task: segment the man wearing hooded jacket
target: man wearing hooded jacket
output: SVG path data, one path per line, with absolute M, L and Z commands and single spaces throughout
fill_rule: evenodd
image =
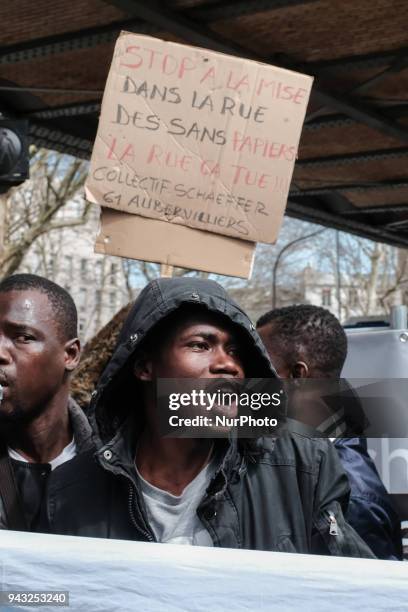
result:
M 160 378 L 213 378 L 240 379 L 244 377 L 270 378 L 276 375 L 261 341 L 249 319 L 218 284 L 207 280 L 179 278 L 154 280 L 141 292 L 123 327 L 114 354 L 104 371 L 93 395 L 90 410 L 100 441 L 98 452 L 81 455 L 55 472 L 50 480 L 44 512 L 45 529 L 54 533 L 75 535 L 280 551 L 373 557 L 371 552 L 342 516 L 348 500 L 349 485 L 335 452 L 327 441 L 287 432 L 276 438 L 260 438 L 251 446 L 231 438 L 217 443 L 208 438 L 172 439 L 160 437 L 155 416 L 155 397 L 150 384 Z

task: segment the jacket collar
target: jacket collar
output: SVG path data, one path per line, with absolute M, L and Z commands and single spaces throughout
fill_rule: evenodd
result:
M 69 417 L 77 450 L 77 454 L 90 450 L 95 447 L 92 428 L 84 412 L 73 398 L 69 396 L 68 405 L 68 409 Z M 7 443 L 1 440 L 0 449 L 0 453 L 7 453 Z
M 94 445 L 92 437 L 92 429 L 84 412 L 72 397 L 70 396 L 68 404 L 69 417 L 78 454 L 91 449 Z
M 138 489 L 135 466 L 135 456 L 137 445 L 137 438 L 138 434 L 135 423 L 130 416 L 122 425 L 111 440 L 96 452 L 95 456 L 102 467 L 117 475 L 124 474 L 131 478 Z M 229 483 L 233 481 L 245 469 L 246 461 L 245 454 L 241 453 L 236 438 L 230 437 L 229 439 L 216 441 L 216 451 L 219 458 L 218 467 L 208 490 L 209 496 L 218 498 L 223 494 Z

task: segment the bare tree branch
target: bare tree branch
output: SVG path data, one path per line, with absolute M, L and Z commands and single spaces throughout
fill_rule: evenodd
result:
M 70 161 L 59 154 L 44 150 L 37 151 L 33 148 L 31 152 L 31 178 L 18 188 L 11 189 L 8 193 L 6 199 L 6 217 L 4 231 L 4 248 L 0 258 L 0 272 L 2 276 L 9 275 L 16 271 L 27 253 L 35 241 L 49 232 L 66 227 L 74 227 L 85 222 L 89 211 L 89 204 L 85 205 L 82 215 L 75 219 L 66 218 L 60 214 L 67 203 L 72 200 L 83 186 L 86 175 L 87 165 L 85 161 L 74 159 Z

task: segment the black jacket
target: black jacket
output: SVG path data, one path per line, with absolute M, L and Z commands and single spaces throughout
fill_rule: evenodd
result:
M 154 281 L 147 286 L 137 300 L 125 323 L 113 356 L 101 377 L 91 404 L 91 413 L 100 437 L 100 447 L 96 454 L 86 453 L 54 471 L 51 475 L 45 512 L 46 529 L 54 533 L 139 540 L 154 540 L 135 473 L 134 462 L 137 433 L 141 426 L 133 379 L 130 373 L 130 361 L 149 331 L 162 319 L 185 303 L 199 304 L 229 319 L 246 338 L 248 362 L 247 376 L 274 377 L 275 373 L 258 335 L 249 319 L 218 284 L 209 281 L 187 278 Z M 349 485 L 335 451 L 328 441 L 309 438 L 299 433 L 285 433 L 277 438 L 258 439 L 255 446 L 232 440 L 224 442 L 219 467 L 198 509 L 198 515 L 212 537 L 215 546 L 269 550 L 325 553 L 372 557 L 372 553 L 344 519 L 343 512 L 348 503 Z
M 50 464 L 33 463 L 11 459 L 11 463 L 13 470 L 28 529 L 34 531 L 36 527 L 39 516 L 39 512 L 47 481 L 51 472 L 51 468 Z M 83 411 L 74 400 L 70 397 L 68 405 L 70 422 L 76 446 L 76 452 L 79 454 L 94 449 L 92 434 L 92 430 Z M 0 495 L 0 529 L 6 529 L 8 528 L 2 500 Z M 6 448 L 2 446 L 2 452 L 7 452 Z
M 327 380 L 333 387 L 333 393 L 325 395 L 325 403 L 332 413 L 332 422 L 326 421 L 326 428 L 318 427 L 319 431 L 326 435 L 339 436 L 333 443 L 348 478 L 351 491 L 347 511 L 345 515 L 346 519 L 379 559 L 402 560 L 402 539 L 400 519 L 392 501 L 381 480 L 374 463 L 368 452 L 367 441 L 364 436 L 369 424 L 357 392 L 346 378 Z
M 393 505 L 391 497 L 386 490 L 378 474 L 376 467 L 367 450 L 367 441 L 363 438 L 340 438 L 333 442 L 349 480 L 351 490 L 350 499 L 346 515 L 347 520 L 370 547 L 376 556 L 381 559 L 402 559 L 402 538 L 400 520 L 397 512 Z

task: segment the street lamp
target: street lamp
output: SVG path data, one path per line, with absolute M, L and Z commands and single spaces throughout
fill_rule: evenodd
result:
M 273 268 L 272 277 L 272 308 L 276 308 L 276 292 L 277 270 L 279 264 L 283 254 L 292 247 L 299 243 L 322 233 L 327 230 L 324 228 L 311 233 L 293 240 L 286 244 L 277 255 Z

